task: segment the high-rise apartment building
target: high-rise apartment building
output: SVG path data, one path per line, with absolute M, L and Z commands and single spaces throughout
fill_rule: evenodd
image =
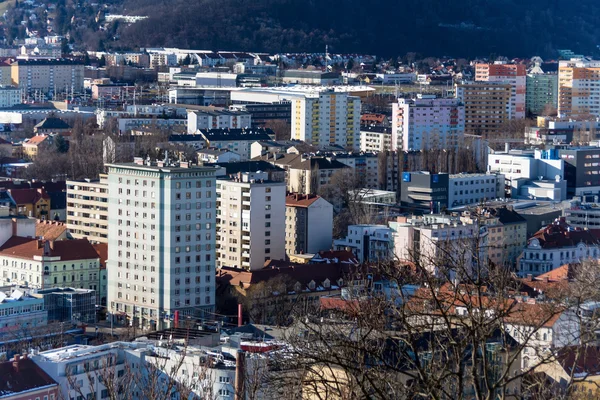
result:
M 591 115 L 596 116 L 600 116 L 600 61 L 581 59 L 572 59 L 571 61 L 559 61 L 558 84 L 558 113 L 559 117 L 578 117 Z
M 511 93 L 508 114 L 508 119 L 521 119 L 525 117 L 526 83 L 526 66 L 523 64 L 509 64 L 497 61 L 493 64 L 486 64 L 478 63 L 475 67 L 475 80 L 481 82 L 487 82 L 506 83 L 511 85 Z
M 346 92 L 338 92 L 331 90 L 324 90 L 313 93 L 300 94 L 292 98 L 291 127 L 291 138 L 304 141 L 318 147 L 333 145 L 339 145 L 349 149 L 360 150 L 360 111 L 361 103 L 359 97 L 351 96 Z
M 41 59 L 37 60 L 18 60 L 11 64 L 11 74 L 12 84 L 22 89 L 26 93 L 31 93 L 37 91 L 44 93 L 56 92 L 79 93 L 83 91 L 84 66 L 82 62 L 65 59 Z
M 465 134 L 485 135 L 492 136 L 502 133 L 503 126 L 510 118 L 509 110 L 510 108 L 512 85 L 508 84 L 502 84 L 487 82 L 477 82 L 470 84 L 462 84 L 456 85 L 455 96 L 464 104 Z
M 267 172 L 241 172 L 231 177 L 220 177 L 217 181 L 217 266 L 239 267 L 254 270 L 263 268 L 265 261 L 272 259 L 276 260 L 285 259 L 285 224 L 286 202 L 286 182 L 279 182 L 269 181 Z
M 108 243 L 108 184 L 106 174 L 101 174 L 99 180 L 95 180 L 67 181 L 67 227 L 74 238 L 82 238 L 87 237 L 90 242 Z
M 416 150 L 436 148 L 454 148 L 458 146 L 464 136 L 465 122 L 465 106 L 457 99 L 437 98 L 433 95 L 419 95 L 414 99 L 400 99 L 393 104 L 392 119 L 392 150 Z
M 535 115 L 541 115 L 546 107 L 549 106 L 556 108 L 558 104 L 558 74 L 531 73 L 526 76 L 526 110 L 528 114 Z
M 108 307 L 110 312 L 119 315 L 126 314 L 135 324 L 160 328 L 168 324 L 170 319 L 182 316 L 200 316 L 215 309 L 215 222 L 216 218 L 215 201 L 215 169 L 165 161 L 153 162 L 137 159 L 133 164 L 108 164 L 109 214 L 108 291 Z

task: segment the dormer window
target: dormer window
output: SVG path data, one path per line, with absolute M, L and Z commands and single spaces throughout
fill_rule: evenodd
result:
M 314 290 L 316 285 L 314 281 L 311 281 L 308 285 L 308 286 L 310 290 Z
M 300 292 L 302 287 L 300 283 L 298 282 L 294 285 L 294 289 L 296 292 Z
M 337 282 L 338 286 L 341 286 L 339 287 L 343 286 L 344 281 L 343 280 L 341 277 Z
M 323 287 L 326 288 L 330 288 L 331 284 L 329 279 L 325 279 L 323 282 Z

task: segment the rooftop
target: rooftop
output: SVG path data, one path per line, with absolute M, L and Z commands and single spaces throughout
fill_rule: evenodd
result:
M 67 230 L 66 224 L 62 222 L 54 221 L 42 220 L 38 220 L 36 226 L 36 237 L 40 237 L 46 240 L 55 240 L 64 234 Z
M 294 193 L 296 194 L 291 194 L 286 197 L 286 206 L 295 207 L 309 207 L 321 198 L 320 196 L 311 194 L 302 194 Z
M 4 243 L 0 248 L 0 254 L 4 256 L 27 259 L 32 259 L 35 257 L 59 257 L 59 261 L 68 261 L 91 260 L 99 258 L 98 254 L 94 248 L 87 239 L 53 241 L 49 240 L 44 241 L 32 238 L 13 236 Z
M 18 354 L 15 361 L 7 361 L 0 364 L 0 398 L 8 395 L 18 396 L 19 393 L 43 388 L 52 388 L 58 384 L 34 362 L 25 355 L 22 359 Z

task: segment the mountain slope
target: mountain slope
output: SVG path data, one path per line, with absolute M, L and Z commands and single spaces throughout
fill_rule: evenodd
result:
M 589 53 L 595 50 L 596 39 L 600 34 L 600 25 L 596 24 L 600 15 L 600 3 L 594 0 L 579 0 L 573 3 L 562 0 L 467 0 L 450 2 L 439 0 L 254 0 L 199 0 L 191 2 L 187 0 L 125 0 L 124 6 L 127 13 L 148 15 L 149 19 L 120 29 L 119 46 L 172 46 L 209 49 L 247 50 L 277 52 L 282 51 L 323 51 L 325 44 L 329 44 L 332 51 L 395 55 L 413 51 L 426 55 L 485 56 L 494 53 L 510 56 L 527 56 L 538 54 L 547 57 L 554 56 L 557 48 L 570 48 L 577 52 Z

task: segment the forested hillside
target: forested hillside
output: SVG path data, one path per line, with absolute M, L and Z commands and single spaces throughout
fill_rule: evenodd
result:
M 322 51 L 327 43 L 333 52 L 358 52 L 393 56 L 411 51 L 427 55 L 486 56 L 493 53 L 516 57 L 537 54 L 547 57 L 556 56 L 555 49 L 566 48 L 588 54 L 594 52 L 600 32 L 600 3 L 595 0 L 474 0 L 452 1 L 429 0 L 196 0 L 125 0 L 124 9 L 127 14 L 149 15 L 148 20 L 119 28 L 119 40 L 111 45 L 119 47 L 154 46 L 171 46 L 210 49 L 248 50 L 273 52 L 288 51 Z

